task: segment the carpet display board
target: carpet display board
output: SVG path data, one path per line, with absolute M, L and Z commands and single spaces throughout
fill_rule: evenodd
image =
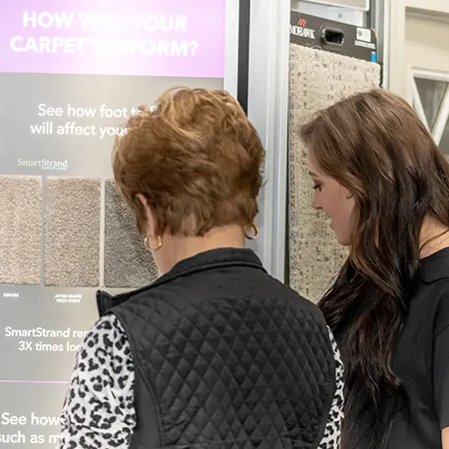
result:
M 2 352 L 0 367 L 0 448 L 56 448 L 59 430 L 59 417 L 79 345 L 97 319 L 96 292 L 101 289 L 113 294 L 150 284 L 158 275 L 153 261 L 136 229 L 134 217 L 114 187 L 111 161 L 114 138 L 123 133 L 125 123 L 141 103 L 150 106 L 165 89 L 181 86 L 223 88 L 225 53 L 225 0 L 187 0 L 180 2 L 133 0 L 126 2 L 106 2 L 99 0 L 24 0 L 4 3 L 0 20 L 0 192 L 0 345 Z
M 299 129 L 320 110 L 329 106 L 346 96 L 378 87 L 380 82 L 380 66 L 371 61 L 371 48 L 361 56 L 358 46 L 355 54 L 366 59 L 361 59 L 350 56 L 352 50 L 348 48 L 337 53 L 323 49 L 322 42 L 318 37 L 324 29 L 346 29 L 351 26 L 299 14 L 292 11 L 289 78 L 289 151 L 288 192 L 288 252 L 289 282 L 290 286 L 311 300 L 316 301 L 327 291 L 347 256 L 347 249 L 339 245 L 324 213 L 312 209 L 313 184 L 308 173 L 306 150 L 299 137 Z M 358 27 L 352 27 L 354 37 Z M 301 34 L 299 41 L 297 34 Z

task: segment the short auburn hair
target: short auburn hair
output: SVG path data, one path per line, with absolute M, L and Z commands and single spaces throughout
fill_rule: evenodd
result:
M 138 114 L 129 118 L 124 135 L 116 139 L 113 160 L 114 177 L 118 187 L 135 212 L 138 230 L 143 233 L 146 220 L 145 209 L 136 195 L 141 194 L 145 196 L 155 216 L 156 232 L 160 235 L 166 232 L 172 235 L 201 236 L 214 227 L 237 223 L 244 227 L 252 223 L 258 211 L 257 197 L 262 181 L 261 167 L 264 157 L 264 151 L 259 136 L 237 101 L 225 91 L 219 90 L 181 88 L 165 91 L 150 109 L 140 106 Z

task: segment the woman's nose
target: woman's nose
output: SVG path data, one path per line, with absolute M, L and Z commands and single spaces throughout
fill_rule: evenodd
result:
M 316 197 L 316 194 L 315 194 L 312 201 L 312 207 L 317 210 L 321 210 L 322 208 L 322 207 Z

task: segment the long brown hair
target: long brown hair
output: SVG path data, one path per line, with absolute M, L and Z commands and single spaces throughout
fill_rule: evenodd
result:
M 427 130 L 405 100 L 382 89 L 376 89 L 349 97 L 322 111 L 301 129 L 302 139 L 321 170 L 347 188 L 355 198 L 355 207 L 349 257 L 333 285 L 318 304 L 335 333 L 348 329 L 342 348 L 347 360 L 346 438 L 354 440 L 355 433 L 365 433 L 363 448 L 379 448 L 386 440 L 392 411 L 391 404 L 401 404 L 401 383 L 392 368 L 392 355 L 407 316 L 411 289 L 416 278 L 420 260 L 420 233 L 424 218 L 429 216 L 449 226 L 449 164 L 441 153 Z

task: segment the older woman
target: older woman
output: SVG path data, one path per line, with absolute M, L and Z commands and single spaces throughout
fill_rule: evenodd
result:
M 101 318 L 90 332 L 80 350 L 62 415 L 61 448 L 254 448 L 337 448 L 342 414 L 342 368 L 335 345 L 322 317 L 316 307 L 267 274 L 257 256 L 245 246 L 245 237 L 254 238 L 258 232 L 254 224 L 264 151 L 257 134 L 236 101 L 223 90 L 179 89 L 166 92 L 150 110 L 143 108 L 140 114 L 129 120 L 127 133 L 117 141 L 113 165 L 117 185 L 135 213 L 138 228 L 162 275 L 155 283 L 139 290 L 113 297 L 103 292 L 97 294 Z

